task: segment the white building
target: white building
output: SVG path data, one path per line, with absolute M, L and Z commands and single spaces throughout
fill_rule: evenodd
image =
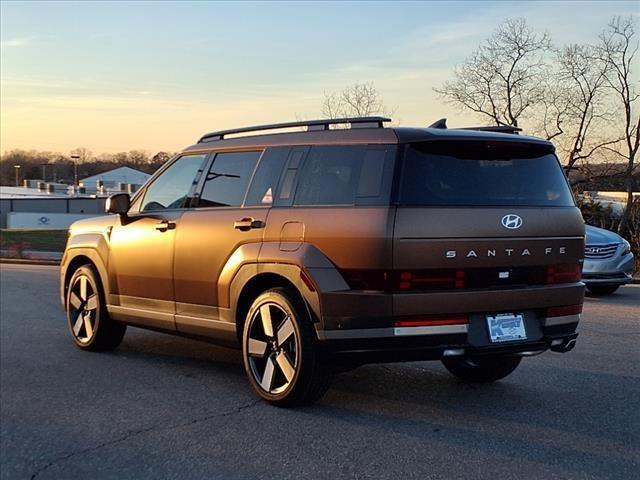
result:
M 80 185 L 83 186 L 89 190 L 93 190 L 97 188 L 98 182 L 101 182 L 105 189 L 113 189 L 121 184 L 128 184 L 140 186 L 146 182 L 150 175 L 141 171 L 125 166 L 118 168 L 85 178 L 79 181 Z

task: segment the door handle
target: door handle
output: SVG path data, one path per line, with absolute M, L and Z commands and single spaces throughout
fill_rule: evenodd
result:
M 172 230 L 176 228 L 176 223 L 174 222 L 167 221 L 163 221 L 155 225 L 155 229 L 159 231 L 164 232 L 168 230 Z
M 246 217 L 239 221 L 234 221 L 234 228 L 243 231 L 247 231 L 251 229 L 257 229 L 264 228 L 265 224 L 262 220 L 257 220 L 251 217 Z

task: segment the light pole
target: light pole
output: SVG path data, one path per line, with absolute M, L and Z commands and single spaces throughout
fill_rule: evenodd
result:
M 77 162 L 80 158 L 80 156 L 78 155 L 71 155 L 70 157 L 72 160 L 74 164 L 74 185 L 77 186 L 78 186 L 78 179 Z
M 42 170 L 43 182 L 46 182 L 46 169 L 47 163 L 42 163 L 41 166 L 42 166 Z
M 16 187 L 19 187 L 19 169 L 22 167 L 19 165 L 14 165 L 15 173 L 15 177 Z

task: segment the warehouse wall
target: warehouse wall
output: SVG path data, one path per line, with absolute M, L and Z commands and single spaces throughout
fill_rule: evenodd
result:
M 7 216 L 11 212 L 22 212 L 43 214 L 45 216 L 48 214 L 88 214 L 97 216 L 103 214 L 106 198 L 24 198 L 0 199 L 0 228 L 8 228 Z

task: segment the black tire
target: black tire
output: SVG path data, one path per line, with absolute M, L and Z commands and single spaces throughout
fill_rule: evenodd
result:
M 104 293 L 98 273 L 92 265 L 87 264 L 80 267 L 73 273 L 67 289 L 66 304 L 68 324 L 72 338 L 76 346 L 83 350 L 94 351 L 110 351 L 115 349 L 121 342 L 126 331 L 126 325 L 110 319 L 107 312 Z
M 511 374 L 517 367 L 520 363 L 522 357 L 508 356 L 498 356 L 494 357 L 469 358 L 461 357 L 446 357 L 441 360 L 446 369 L 455 376 L 467 382 L 474 383 L 487 383 L 499 380 Z
M 243 362 L 248 379 L 255 392 L 263 399 L 276 406 L 287 407 L 307 405 L 316 401 L 327 391 L 332 377 L 331 371 L 321 352 L 309 314 L 303 302 L 294 290 L 286 288 L 276 288 L 263 293 L 255 299 L 248 312 L 244 326 L 242 340 Z
M 587 287 L 590 293 L 595 296 L 602 296 L 611 294 L 618 290 L 619 285 L 592 285 Z

